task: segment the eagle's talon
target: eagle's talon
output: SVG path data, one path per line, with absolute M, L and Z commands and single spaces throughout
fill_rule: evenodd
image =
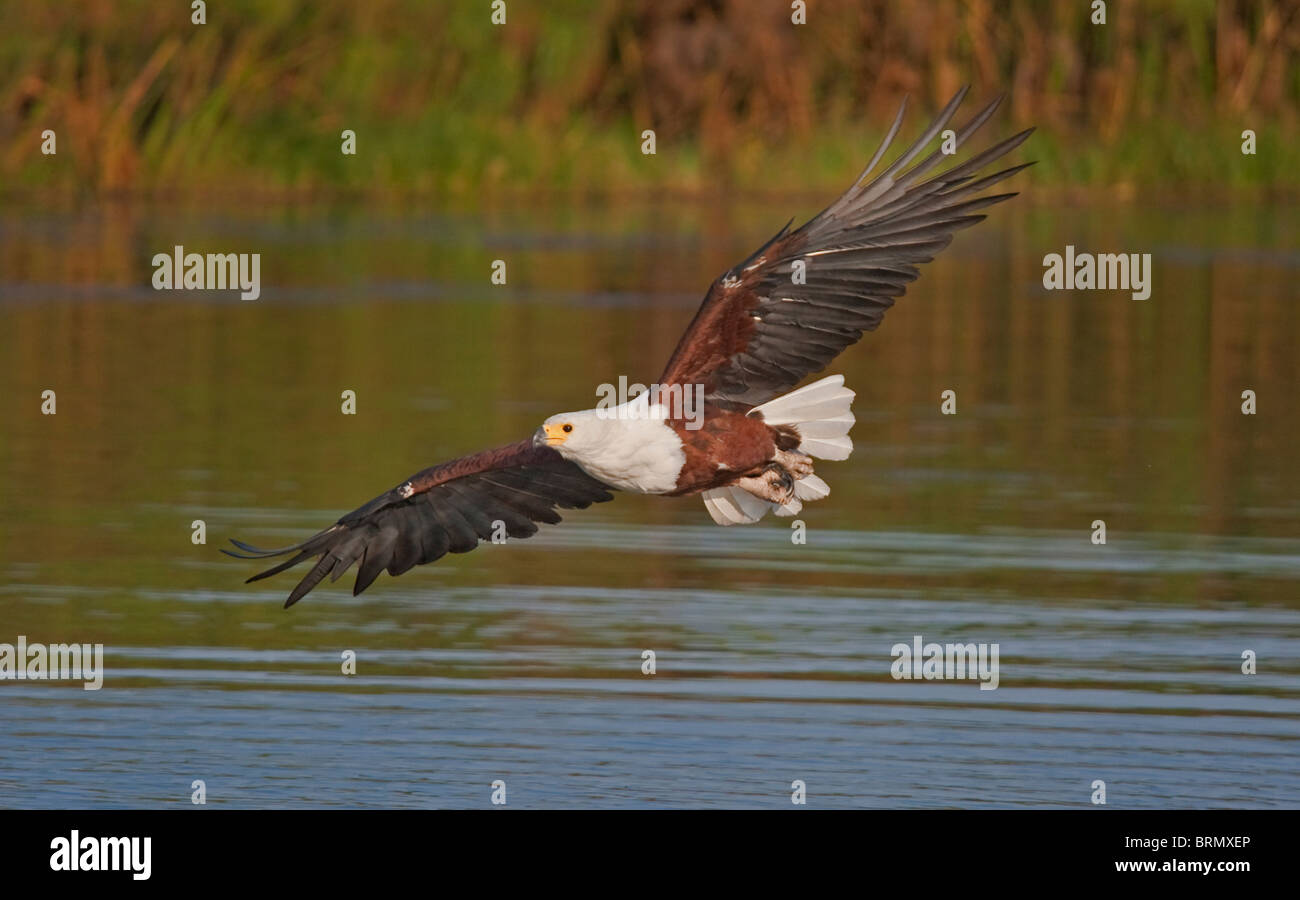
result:
M 794 497 L 794 479 L 784 466 L 777 462 L 769 462 L 764 469 L 763 479 L 775 496 L 769 499 L 780 505 L 785 505 Z

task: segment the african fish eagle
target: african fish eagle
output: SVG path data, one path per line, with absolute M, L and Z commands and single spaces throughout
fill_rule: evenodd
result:
M 317 561 L 287 597 L 285 607 L 295 604 L 328 575 L 334 581 L 360 560 L 353 594 L 364 591 L 384 569 L 394 576 L 452 553 L 469 551 L 501 529 L 512 539 L 537 533 L 538 522 L 559 523 L 558 509 L 582 508 L 612 499 L 611 489 L 673 496 L 699 494 L 716 524 L 753 524 L 768 512 L 793 516 L 805 502 L 827 497 L 830 487 L 814 473 L 813 459 L 842 460 L 851 454 L 852 394 L 838 374 L 786 393 L 874 328 L 926 262 L 950 243 L 954 232 L 984 219 L 975 212 L 1016 195 L 983 193 L 1031 164 L 1017 165 L 977 178 L 982 169 L 1020 145 L 1033 130 L 1025 130 L 928 179 L 921 180 L 944 161 L 943 147 L 912 163 L 947 126 L 968 90 L 958 92 L 920 138 L 880 174 L 866 181 L 898 132 L 907 106 L 904 101 L 885 139 L 851 187 L 829 207 L 792 232 L 787 225 L 755 253 L 714 281 L 651 395 L 648 391 L 618 408 L 586 410 L 550 416 L 528 439 L 426 468 L 297 545 L 266 551 L 232 539 L 238 559 L 291 557 L 247 580 L 257 581 L 316 557 Z M 664 398 L 669 392 L 699 385 L 704 389 L 703 421 L 690 422 Z M 948 149 L 961 144 L 989 119 L 1002 100 L 998 97 L 955 132 Z

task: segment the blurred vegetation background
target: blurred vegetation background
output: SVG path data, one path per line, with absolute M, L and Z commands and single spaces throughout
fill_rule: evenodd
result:
M 507 0 L 507 25 L 493 26 L 489 0 L 438 3 L 425 0 L 223 0 L 207 3 L 205 25 L 193 25 L 190 2 L 88 0 L 77 3 L 0 3 L 0 190 L 10 193 L 210 192 L 287 195 L 331 190 L 390 195 L 508 191 L 577 192 L 837 189 L 862 165 L 905 94 L 913 98 L 907 138 L 964 82 L 975 86 L 969 105 L 1005 90 L 1010 96 L 998 130 L 1038 125 L 1029 154 L 1041 162 L 1029 175 L 1039 187 L 1107 189 L 1119 196 L 1192 189 L 1290 191 L 1300 186 L 1300 0 L 1111 0 L 1104 25 L 1094 25 L 1088 0 L 808 0 L 807 25 L 795 26 L 786 0 L 594 0 L 590 2 Z M 1241 154 L 1243 129 L 1258 133 L 1258 156 Z M 641 131 L 657 131 L 657 155 L 641 155 Z M 41 155 L 41 132 L 57 132 L 58 155 Z M 340 153 L 342 130 L 357 132 L 357 156 Z

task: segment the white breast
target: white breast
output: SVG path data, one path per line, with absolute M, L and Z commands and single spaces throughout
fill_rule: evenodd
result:
M 665 422 L 667 411 L 661 404 L 650 408 L 644 400 L 639 404 L 634 400 L 621 406 L 601 411 L 601 434 L 599 442 L 583 447 L 577 452 L 562 454 L 571 458 L 592 476 L 608 484 L 626 491 L 651 494 L 666 493 L 676 489 L 678 477 L 685 463 L 685 455 L 680 438 Z

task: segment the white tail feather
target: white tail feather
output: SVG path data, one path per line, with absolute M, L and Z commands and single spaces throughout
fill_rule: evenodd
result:
M 829 495 L 830 489 L 826 482 L 816 475 L 809 475 L 795 481 L 794 489 L 795 497 L 801 500 L 819 500 Z
M 741 489 L 731 486 L 706 491 L 702 495 L 707 509 L 715 522 L 720 525 L 751 524 L 760 520 L 773 505 Z
M 813 408 L 823 403 L 839 401 L 834 408 L 846 414 L 855 393 L 843 387 L 844 379 L 842 375 L 833 375 L 771 400 L 754 408 L 749 414 L 761 414 L 764 420 L 771 425 L 794 424 L 827 414 Z M 814 412 L 814 416 L 808 416 L 806 412 Z M 838 413 L 827 411 L 833 415 Z
M 749 415 L 760 414 L 768 425 L 793 425 L 802 437 L 797 449 L 811 456 L 832 460 L 847 459 L 851 452 L 853 444 L 847 434 L 856 420 L 850 408 L 856 393 L 844 386 L 843 375 L 832 375 L 752 409 Z
M 847 435 L 837 438 L 807 438 L 800 441 L 799 450 L 817 458 L 829 460 L 844 460 L 850 456 L 852 449 L 851 439 Z
M 778 517 L 789 517 L 795 515 L 801 511 L 802 507 L 802 501 L 796 498 L 783 505 L 772 504 L 768 504 Z
M 757 521 L 763 517 L 772 505 L 766 501 L 749 493 L 742 489 L 733 486 L 729 488 L 733 500 L 743 514 L 749 518 L 746 524 Z
M 838 438 L 846 435 L 851 428 L 855 421 L 853 414 L 845 416 L 841 415 L 833 418 L 806 421 L 798 425 L 800 436 L 804 438 Z

